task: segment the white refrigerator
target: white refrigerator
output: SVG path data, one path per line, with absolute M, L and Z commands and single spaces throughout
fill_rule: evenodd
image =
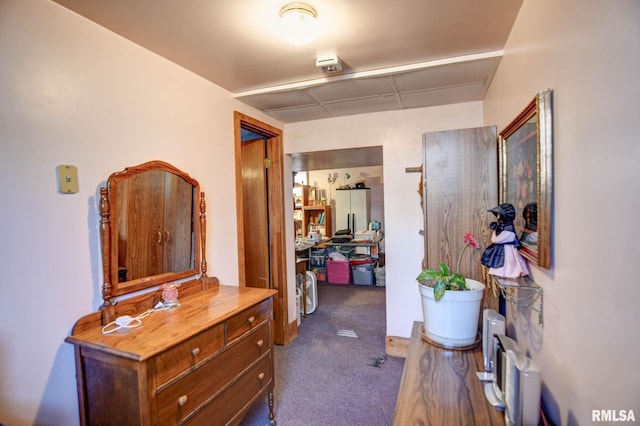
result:
M 340 190 L 336 190 L 335 216 L 336 224 L 336 231 L 344 229 L 351 229 L 353 233 L 362 230 L 368 229 L 370 220 L 371 200 L 369 188 L 359 188 L 361 189 Z

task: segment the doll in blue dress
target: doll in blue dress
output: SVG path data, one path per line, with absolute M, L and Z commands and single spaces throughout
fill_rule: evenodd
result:
M 481 263 L 489 268 L 489 274 L 506 278 L 515 278 L 528 275 L 529 273 L 526 261 L 518 251 L 520 244 L 513 223 L 515 216 L 515 210 L 512 204 L 507 203 L 503 203 L 487 211 L 493 213 L 496 217 L 498 221 L 490 223 L 490 227 L 493 231 L 491 239 L 492 244 L 486 248 L 481 258 Z

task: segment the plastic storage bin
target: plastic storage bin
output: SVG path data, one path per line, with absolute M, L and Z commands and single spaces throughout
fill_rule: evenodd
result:
M 331 284 L 350 284 L 351 280 L 351 267 L 349 261 L 338 261 L 330 259 L 327 259 L 326 262 L 327 282 Z
M 316 249 L 312 248 L 311 250 L 310 248 L 309 266 L 311 269 L 316 268 L 324 268 L 325 264 L 326 256 L 326 249 Z
M 365 260 L 351 261 L 352 277 L 353 283 L 359 285 L 366 285 L 371 286 L 375 283 L 375 278 L 373 265 L 374 261 L 370 259 Z
M 315 267 L 310 270 L 315 273 L 317 280 L 317 281 L 322 282 L 326 281 L 326 267 L 318 268 Z

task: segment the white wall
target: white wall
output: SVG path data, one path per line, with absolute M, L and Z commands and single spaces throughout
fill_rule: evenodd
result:
M 510 330 L 542 366 L 544 401 L 557 424 L 591 424 L 593 409 L 634 410 L 636 420 L 640 422 L 640 369 L 636 364 L 640 350 L 640 334 L 636 326 L 640 323 L 640 294 L 636 266 L 639 256 L 637 213 L 640 209 L 640 143 L 638 139 L 637 122 L 640 115 L 640 3 L 636 0 L 619 0 L 612 2 L 573 0 L 525 0 L 505 50 L 505 55 L 494 78 L 485 102 L 485 122 L 503 128 L 534 96 L 537 91 L 550 87 L 554 92 L 554 191 L 552 270 L 532 269 L 534 280 L 544 288 L 544 328 L 538 327 L 536 318 L 524 310 L 510 313 Z
M 171 163 L 198 179 L 207 196 L 208 263 L 210 274 L 219 276 L 224 283 L 238 285 L 235 201 L 233 147 L 233 112 L 234 108 L 280 128 L 277 122 L 234 101 L 228 92 L 51 2 L 43 0 L 0 0 L 0 173 L 3 183 L 0 187 L 0 417 L 0 423 L 15 425 L 72 425 L 78 423 L 75 371 L 72 345 L 63 342 L 78 318 L 99 308 L 101 272 L 96 195 L 111 173 L 145 161 L 160 159 Z M 78 166 L 80 193 L 69 195 L 57 194 L 55 169 L 60 163 Z
M 387 322 L 387 336 L 410 337 L 413 321 L 422 319 L 418 289 L 415 279 L 419 272 L 423 253 L 423 239 L 418 233 L 422 226 L 422 214 L 418 192 L 420 174 L 405 172 L 405 168 L 419 166 L 421 162 L 422 148 L 422 134 L 426 132 L 482 126 L 482 104 L 478 102 L 402 111 L 376 113 L 285 124 L 285 153 L 291 153 L 372 146 L 383 146 L 383 156 L 386 272 Z M 287 231 L 287 240 L 294 241 L 292 225 Z
M 151 159 L 167 160 L 198 179 L 208 196 L 208 262 L 210 271 L 229 284 L 237 283 L 235 200 L 233 157 L 232 110 L 237 109 L 280 128 L 278 123 L 232 100 L 230 93 L 46 0 L 0 0 L 0 175 L 0 201 L 0 422 L 13 425 L 77 424 L 75 376 L 72 346 L 63 342 L 77 318 L 98 308 L 101 277 L 96 193 L 111 172 Z M 526 0 L 484 105 L 480 102 L 414 110 L 371 114 L 285 125 L 286 153 L 383 145 L 387 271 L 387 335 L 408 337 L 412 322 L 421 316 L 415 279 L 422 258 L 421 215 L 417 194 L 418 174 L 405 174 L 404 168 L 419 165 L 422 132 L 496 124 L 500 130 L 541 88 L 552 87 L 555 96 L 554 197 L 554 246 L 552 271 L 533 269 L 534 279 L 545 288 L 545 328 L 538 328 L 529 314 L 516 313 L 511 328 L 543 367 L 545 400 L 556 423 L 590 424 L 592 409 L 633 409 L 640 418 L 640 369 L 635 365 L 640 346 L 638 335 L 640 292 L 633 266 L 638 259 L 638 227 L 633 219 L 640 206 L 638 159 L 640 146 L 631 125 L 640 114 L 639 2 L 632 0 L 614 2 Z M 79 168 L 80 193 L 69 196 L 56 193 L 55 167 L 59 164 L 74 164 Z M 293 221 L 289 212 L 287 232 L 293 254 Z M 294 263 L 288 260 L 289 282 L 294 282 Z

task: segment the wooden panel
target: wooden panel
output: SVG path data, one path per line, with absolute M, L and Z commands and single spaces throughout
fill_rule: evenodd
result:
M 195 240 L 193 230 L 195 225 L 192 221 L 195 195 L 191 184 L 177 175 L 167 173 L 165 183 L 165 198 L 164 219 L 162 235 L 163 243 L 163 272 L 178 272 L 194 268 L 193 257 Z
M 161 237 L 163 228 L 162 222 L 164 214 L 164 173 L 159 170 L 150 170 L 131 177 L 128 183 L 131 194 L 135 194 L 135 198 L 129 196 L 126 208 L 126 228 L 119 226 L 119 240 L 127 241 L 127 251 L 123 264 L 119 259 L 119 265 L 127 268 L 127 280 L 154 275 L 162 273 L 162 241 Z M 119 205 L 124 206 L 123 200 L 119 200 Z M 119 195 L 124 191 L 118 191 Z M 119 257 L 123 257 L 119 251 Z
M 233 379 L 270 349 L 270 331 L 266 323 L 249 337 L 240 341 L 227 349 L 213 359 L 170 386 L 158 393 L 158 419 L 160 425 L 178 424 L 218 392 Z M 182 397 L 183 404 L 179 403 Z
M 135 391 L 138 387 L 140 375 L 139 370 L 143 365 L 129 361 L 107 356 L 98 352 L 83 350 L 81 354 L 84 375 L 84 395 L 82 399 L 85 404 L 84 411 L 87 415 L 86 424 L 91 425 L 99 424 L 103 425 L 124 426 L 130 425 L 134 426 L 144 423 L 143 413 L 147 413 L 143 406 L 149 402 L 145 395 Z M 123 388 L 134 392 L 127 391 L 123 392 Z M 112 407 L 118 407 L 118 410 L 113 410 Z
M 212 355 L 224 347 L 224 324 L 219 324 L 202 333 L 175 347 L 168 350 L 157 356 L 155 360 L 156 370 L 156 381 L 158 386 L 160 386 L 170 379 Z
M 421 322 L 414 322 L 408 355 L 405 363 L 397 401 L 393 424 L 397 426 L 414 425 L 504 425 L 503 412 L 491 406 L 484 396 L 483 386 L 475 375 L 476 371 L 484 371 L 481 347 L 467 351 L 457 351 L 441 349 L 422 341 L 419 329 Z
M 427 133 L 423 136 L 423 173 L 425 196 L 423 201 L 425 240 L 425 252 L 424 267 L 436 268 L 440 261 L 447 263 L 452 269 L 456 269 L 457 257 L 464 244 L 463 235 L 470 231 L 479 241 L 482 248 L 490 244 L 491 231 L 488 225 L 494 218 L 487 210 L 498 204 L 497 171 L 497 146 L 496 127 L 487 127 Z M 469 250 L 463 255 L 460 272 L 467 277 L 482 281 L 480 258 L 483 250 Z

